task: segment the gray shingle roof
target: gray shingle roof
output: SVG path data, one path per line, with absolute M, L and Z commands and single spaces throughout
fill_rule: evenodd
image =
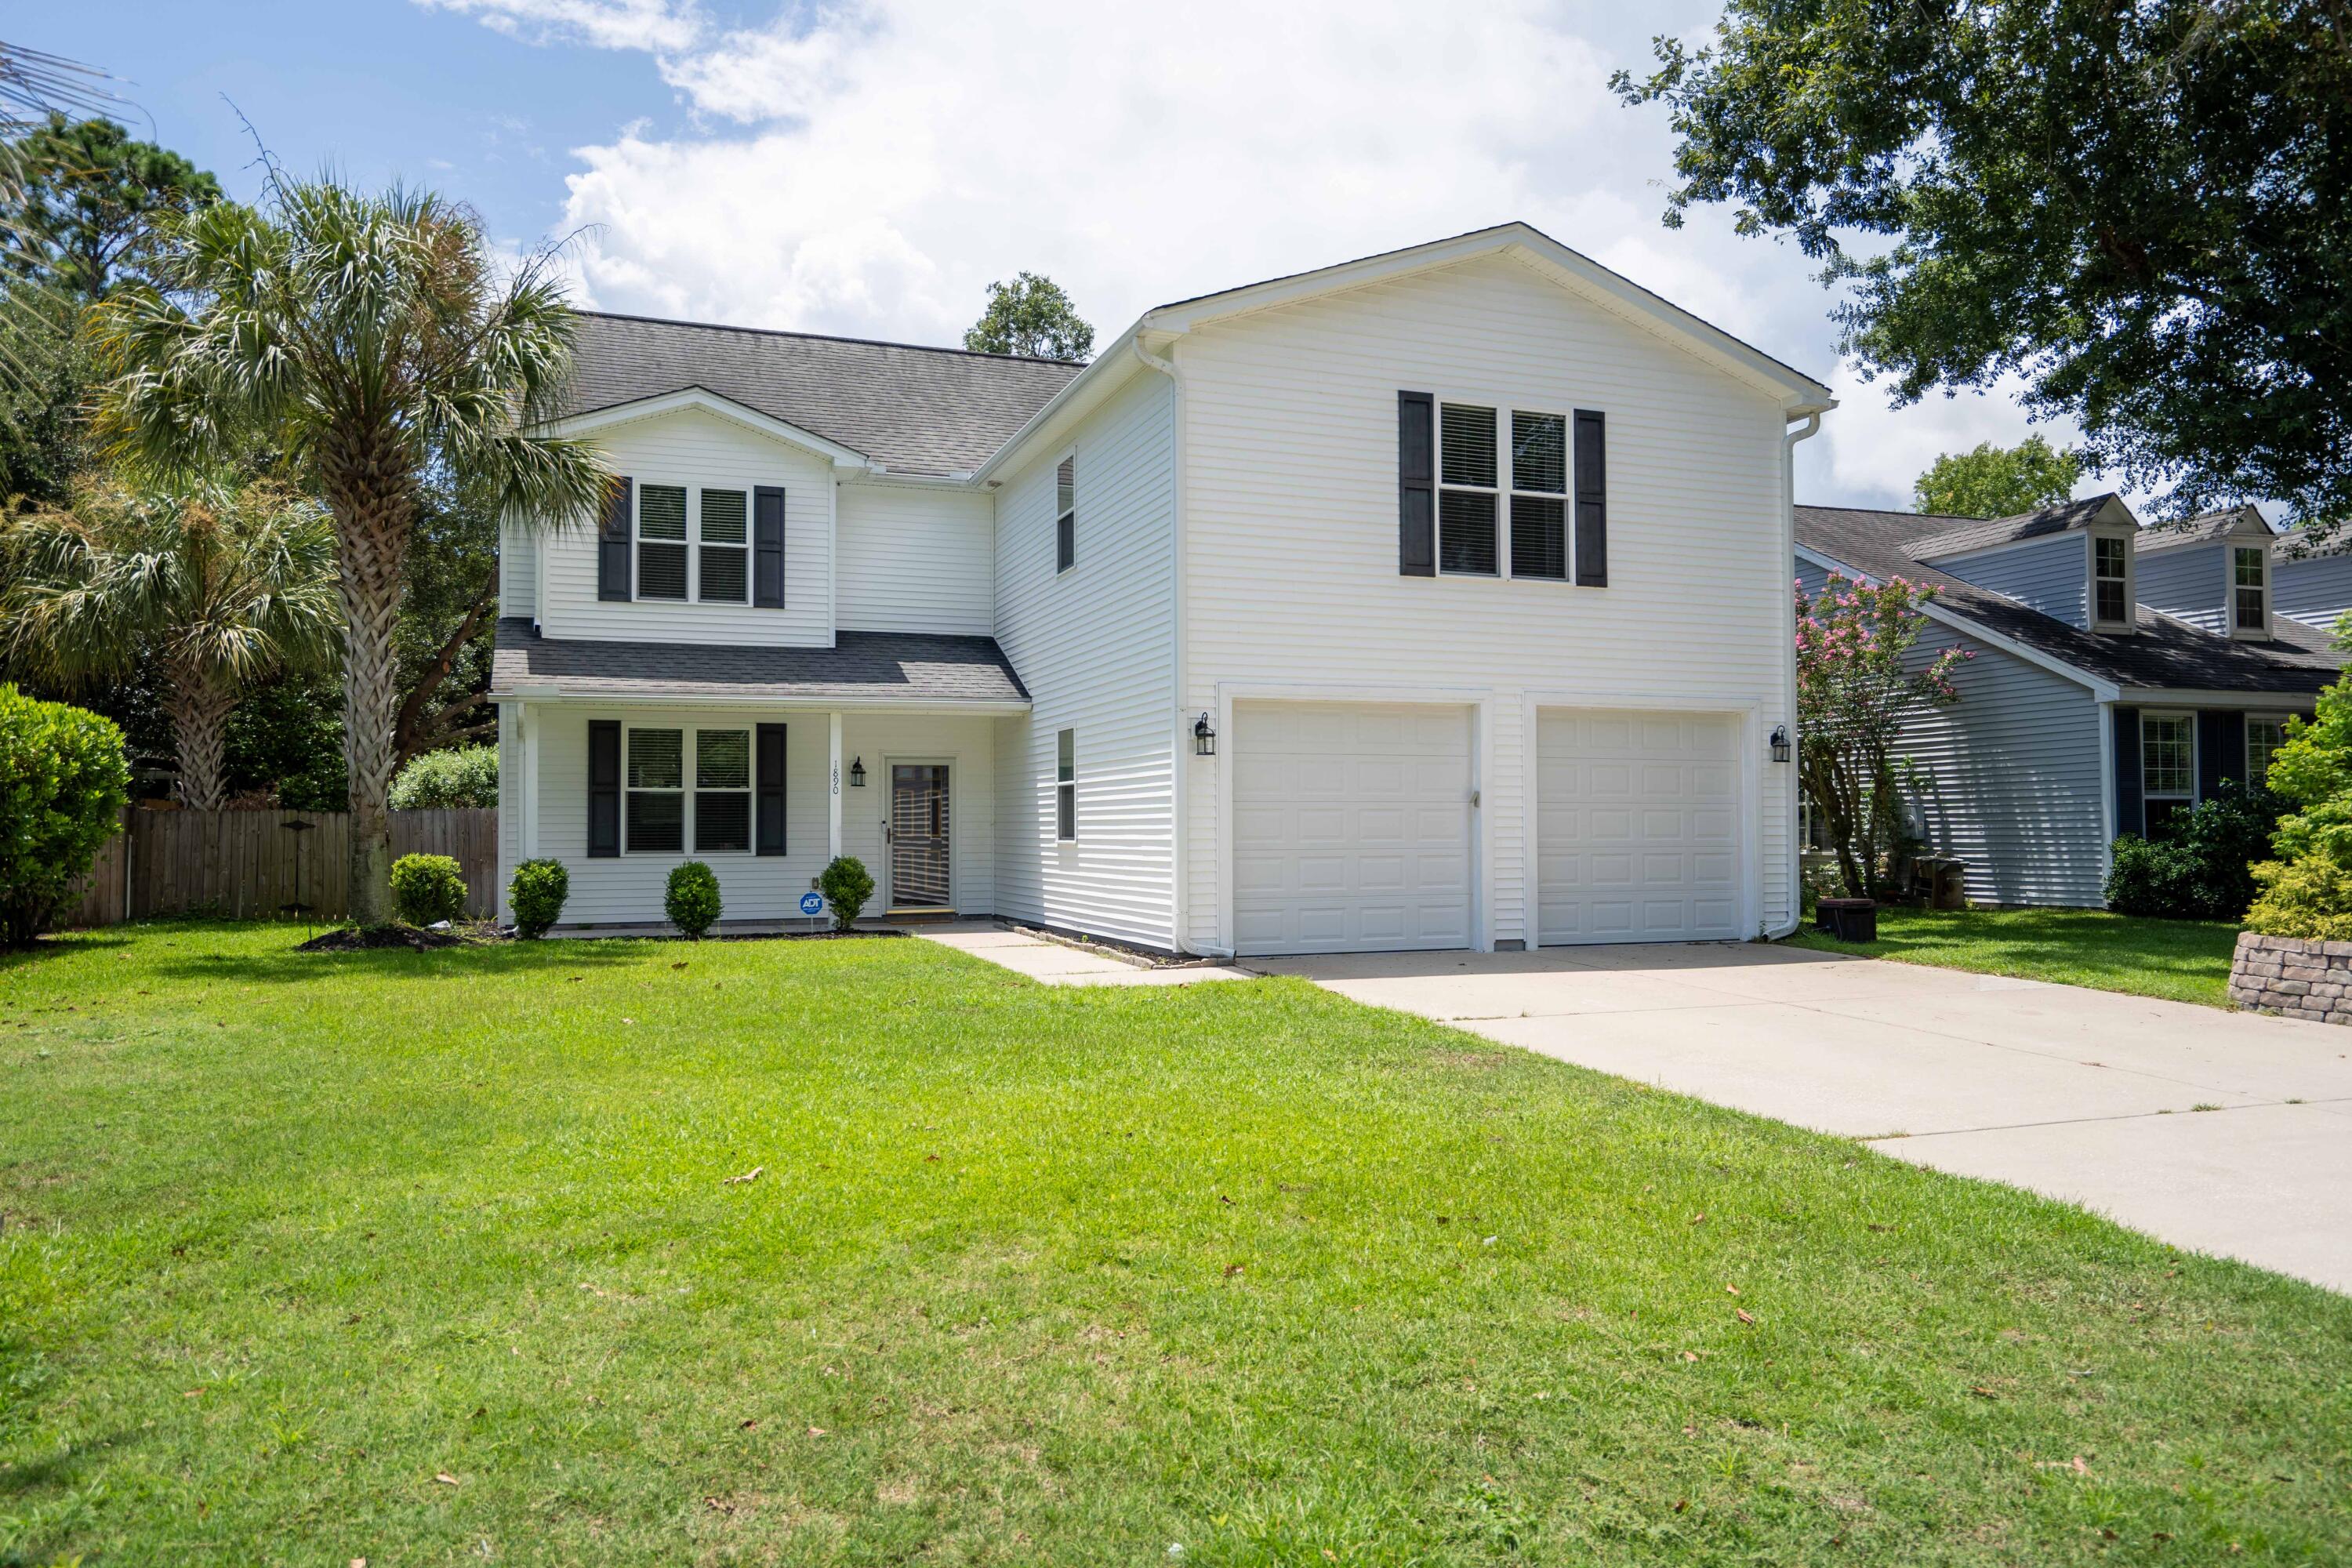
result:
M 2110 493 L 2078 500 L 2071 500 L 2015 516 L 1992 520 L 1969 520 L 1944 516 L 1926 519 L 1939 525 L 1939 530 L 1914 541 L 1909 547 L 1914 557 L 1924 560 L 1998 547 L 2087 526 L 2114 498 Z
M 580 313 L 573 381 L 550 412 L 557 416 L 592 412 L 697 386 L 835 442 L 901 472 L 935 475 L 974 471 L 1084 367 L 1076 364 L 919 346 L 589 312 Z
M 2205 633 L 2140 605 L 2134 636 L 2101 636 L 2078 628 L 1919 561 L 1916 552 L 1921 542 L 1948 537 L 1955 519 L 1901 512 L 1801 505 L 1795 509 L 1796 542 L 1875 581 L 1899 577 L 1938 588 L 1938 604 L 1987 628 L 2120 687 L 2306 694 L 2330 685 L 2340 672 L 2322 636 L 2281 616 L 2273 618 L 2273 636 L 2269 641 L 2239 641 Z
M 494 693 L 509 693 L 525 685 L 552 688 L 558 695 L 652 701 L 678 697 L 723 697 L 746 700 L 844 702 L 1026 702 L 1029 695 L 993 637 L 841 631 L 833 648 L 532 638 L 528 619 L 502 618 L 497 624 L 491 683 Z

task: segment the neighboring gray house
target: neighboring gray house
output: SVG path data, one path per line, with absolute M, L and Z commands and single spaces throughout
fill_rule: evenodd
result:
M 2352 611 L 2352 540 L 2344 537 L 2308 546 L 2294 531 L 2278 537 L 2273 549 L 2272 565 L 2275 613 L 2330 636 L 2344 615 Z
M 2178 529 L 2143 529 L 2121 499 L 2108 494 L 1995 521 L 1801 504 L 1795 510 L 1797 582 L 1810 595 L 1832 574 L 1875 583 L 1899 577 L 1937 588 L 1922 654 L 1958 646 L 1974 653 L 1957 673 L 1960 702 L 1916 721 L 1906 749 L 1925 771 L 1916 805 L 1933 851 L 1964 858 L 1972 899 L 2002 904 L 2100 905 L 2114 837 L 2150 831 L 2229 779 L 2261 779 L 2290 715 L 2311 712 L 2316 693 L 2339 673 L 2326 637 L 2273 605 L 2273 534 L 2252 509 L 2204 517 Z

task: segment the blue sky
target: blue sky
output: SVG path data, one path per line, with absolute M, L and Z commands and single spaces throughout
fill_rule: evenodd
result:
M 1511 0 L 1468 9 L 1403 0 L 1194 0 L 1181 10 L 1020 0 L 834 0 L 822 9 L 733 0 L 253 0 L 237 4 L 51 3 L 10 23 L 9 37 L 112 72 L 125 121 L 211 169 L 239 196 L 257 191 L 256 151 L 238 110 L 281 163 L 299 174 L 331 165 L 358 183 L 423 181 L 476 205 L 500 243 L 519 248 L 575 235 L 567 260 L 582 301 L 610 309 L 929 342 L 952 342 L 979 309 L 985 283 L 1026 267 L 1055 276 L 1105 335 L 1150 304 L 1519 216 L 1837 387 L 1844 404 L 1801 452 L 1801 495 L 1851 504 L 1906 505 L 1910 479 L 1937 452 L 2021 437 L 2027 423 L 2005 397 L 1939 398 L 1897 412 L 1836 359 L 1827 297 L 1791 248 L 1735 237 L 1720 212 L 1672 234 L 1657 222 L 1672 167 L 1663 113 L 1622 108 L 1605 89 L 1610 69 L 1646 65 L 1651 33 L 1703 34 L 1717 10 L 1704 0 L 1638 7 Z

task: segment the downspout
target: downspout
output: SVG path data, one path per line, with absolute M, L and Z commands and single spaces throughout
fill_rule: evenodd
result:
M 1129 342 L 1139 363 L 1168 377 L 1171 387 L 1171 941 L 1179 953 L 1202 956 L 1190 936 L 1189 788 L 1190 753 L 1183 704 L 1187 690 L 1185 616 L 1188 602 L 1184 525 L 1186 511 L 1186 406 L 1182 377 L 1172 358 L 1155 355 L 1146 348 L 1139 331 Z
M 1784 924 L 1767 930 L 1767 936 L 1775 940 L 1793 934 L 1801 923 L 1803 845 L 1799 835 L 1801 784 L 1798 781 L 1797 745 L 1801 745 L 1796 711 L 1797 671 L 1792 595 L 1787 584 L 1794 571 L 1794 445 L 1818 433 L 1821 426 L 1821 410 L 1809 413 L 1801 426 L 1785 431 L 1782 440 L 1781 474 L 1783 493 L 1780 521 L 1781 537 L 1779 558 L 1783 567 L 1780 599 L 1789 618 L 1784 637 L 1784 711 L 1792 740 L 1791 784 L 1785 804 L 1789 884 L 1788 915 Z

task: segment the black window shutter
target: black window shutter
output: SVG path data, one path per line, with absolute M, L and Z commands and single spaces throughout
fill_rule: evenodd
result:
M 1433 397 L 1430 393 L 1398 392 L 1400 513 L 1399 525 L 1400 574 L 1431 576 L 1435 575 L 1434 507 Z
M 755 852 L 761 856 L 782 856 L 786 853 L 785 768 L 787 726 L 781 723 L 762 723 L 756 725 L 756 816 Z
M 1574 413 L 1574 581 L 1580 586 L 1606 586 L 1608 582 L 1604 416 L 1597 411 L 1579 410 Z
M 633 508 L 633 479 L 617 476 L 609 488 L 599 531 L 598 561 L 598 599 L 625 601 L 632 599 L 631 530 Z
M 784 604 L 784 542 L 785 491 L 778 487 L 756 487 L 754 492 L 754 606 L 782 608 Z
M 2225 780 L 2242 780 L 2246 773 L 2246 731 L 2243 712 L 2209 710 L 2199 713 L 2198 754 L 2198 780 L 2200 799 L 2214 798 Z
M 593 858 L 616 858 L 620 855 L 621 776 L 621 728 L 619 721 L 590 721 L 588 726 L 588 857 Z
M 2139 713 L 2137 709 L 2119 706 L 2114 709 L 2113 754 L 2115 775 L 2116 834 L 2144 836 L 2142 760 Z

